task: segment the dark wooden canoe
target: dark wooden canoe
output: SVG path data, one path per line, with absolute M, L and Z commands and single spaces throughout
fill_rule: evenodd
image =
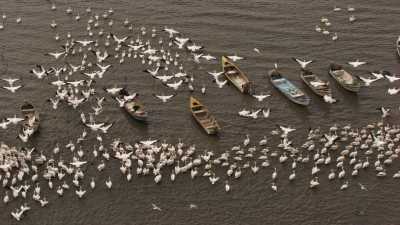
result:
M 268 74 L 270 78 L 270 81 L 274 87 L 278 89 L 280 92 L 290 100 L 295 103 L 300 105 L 305 106 L 309 105 L 310 101 L 310 98 L 301 90 L 296 86 L 290 82 L 290 81 L 283 77 L 277 69 L 272 69 Z
M 325 96 L 326 95 L 331 96 L 332 94 L 332 92 L 328 82 L 322 80 L 319 76 L 308 70 L 303 69 L 301 72 L 300 76 L 304 83 L 317 95 L 321 97 Z
M 329 74 L 335 79 L 340 86 L 349 91 L 354 93 L 359 92 L 361 85 L 359 79 L 351 74 L 344 70 L 342 66 L 337 64 L 331 63 L 330 66 L 329 70 Z
M 34 131 L 30 134 L 32 135 L 39 129 L 40 121 L 39 113 L 31 103 L 25 102 L 21 107 L 21 112 L 23 116 L 24 120 L 22 122 L 22 130 L 25 130 L 30 129 Z
M 247 75 L 240 70 L 236 65 L 231 62 L 230 62 L 228 58 L 224 56 L 222 56 L 222 68 L 227 79 L 242 93 L 249 94 L 251 91 L 251 83 L 248 79 Z
M 215 134 L 219 131 L 220 128 L 217 122 L 214 117 L 210 114 L 207 108 L 196 99 L 194 97 L 190 97 L 190 109 L 191 111 L 193 116 L 200 126 L 201 125 L 208 135 Z
M 146 121 L 147 121 L 148 114 L 144 107 L 144 106 L 136 97 L 135 99 L 125 102 L 124 107 L 125 111 L 133 118 L 139 121 L 145 122 Z

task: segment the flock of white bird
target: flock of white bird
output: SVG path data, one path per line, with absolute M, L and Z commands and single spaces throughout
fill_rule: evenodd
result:
M 334 41 L 338 40 L 338 33 L 336 32 L 332 33 L 330 30 L 330 29 L 332 25 L 331 21 L 326 17 L 325 16 L 320 18 L 320 24 L 315 26 L 315 31 L 324 35 L 331 35 L 331 39 Z M 354 14 L 353 13 L 355 12 L 355 8 L 351 6 L 348 6 L 347 8 L 347 12 L 351 13 L 351 15 L 349 15 L 348 20 L 351 24 L 352 23 L 356 21 L 356 18 Z M 343 11 L 346 11 L 343 9 L 342 11 L 342 8 L 335 6 L 332 11 L 335 13 Z
M 136 28 L 126 19 L 122 22 L 127 34 L 111 33 L 108 29 L 115 25 L 112 8 L 99 14 L 92 12 L 91 8 L 86 9 L 86 16 L 80 14 L 68 7 L 65 12 L 78 22 L 87 18 L 85 37 L 59 33 L 57 21 L 52 20 L 50 26 L 54 31 L 54 39 L 62 44 L 62 48 L 46 54 L 54 61 L 49 65 L 38 65 L 30 71 L 32 75 L 54 87 L 56 95 L 50 96 L 48 100 L 52 109 L 57 110 L 60 103 L 64 103 L 80 113 L 80 119 L 83 125 L 81 134 L 67 143 L 57 143 L 51 151 L 39 151 L 32 147 L 14 147 L 1 143 L 0 148 L 0 178 L 3 203 L 8 205 L 12 200 L 21 205 L 11 212 L 11 216 L 20 221 L 35 203 L 43 208 L 50 204 L 48 196 L 54 194 L 62 198 L 67 191 L 73 192 L 78 199 L 83 199 L 92 193 L 100 184 L 109 190 L 113 188 L 113 181 L 121 179 L 109 176 L 105 181 L 95 176 L 89 177 L 84 173 L 93 166 L 99 174 L 110 168 L 110 163 L 118 163 L 121 174 L 125 177 L 127 182 L 142 177 L 152 177 L 155 183 L 172 182 L 180 175 L 187 175 L 192 179 L 206 179 L 212 185 L 223 183 L 224 191 L 229 192 L 234 188 L 233 183 L 243 175 L 263 173 L 267 175 L 266 186 L 277 193 L 280 185 L 288 185 L 285 181 L 296 182 L 296 171 L 311 169 L 309 187 L 313 189 L 317 188 L 321 180 L 326 180 L 344 190 L 350 186 L 351 178 L 367 172 L 374 173 L 379 177 L 387 176 L 392 162 L 398 158 L 400 134 L 400 128 L 379 122 L 357 129 L 347 125 L 342 127 L 334 125 L 326 133 L 319 129 L 310 129 L 305 141 L 296 146 L 290 138 L 290 134 L 296 132 L 294 128 L 282 126 L 257 141 L 251 141 L 249 135 L 239 144 L 221 153 L 205 150 L 199 150 L 194 144 L 161 142 L 157 140 L 144 140 L 133 143 L 123 142 L 120 138 L 112 137 L 110 142 L 103 140 L 114 123 L 96 118 L 102 113 L 105 99 L 111 97 L 120 108 L 125 102 L 138 97 L 137 93 L 129 94 L 125 87 L 113 85 L 104 88 L 104 92 L 96 87 L 96 80 L 106 78 L 112 67 L 129 62 L 135 62 L 146 66 L 145 72 L 166 87 L 165 93 L 153 93 L 154 97 L 162 103 L 167 103 L 185 86 L 188 91 L 193 92 L 198 88 L 202 94 L 206 94 L 206 87 L 203 83 L 196 87 L 194 76 L 185 72 L 185 64 L 215 61 L 216 57 L 206 53 L 204 47 L 172 28 L 165 27 L 160 31 L 144 27 Z M 261 112 L 263 118 L 268 118 L 270 114 L 270 108 L 252 110 L 242 109 L 238 116 L 256 119 Z M 387 78 L 391 83 L 399 79 L 389 74 L 373 72 L 374 79 L 362 78 L 367 86 L 378 79 Z M 19 79 L 10 77 L 2 80 L 8 84 L 3 88 L 14 93 L 24 85 L 18 83 Z M 0 128 L 7 129 L 23 120 L 15 115 L 0 122 Z M 222 88 L 228 82 L 221 77 L 222 72 L 209 72 L 218 87 Z M 271 95 L 264 93 L 252 95 L 259 102 L 264 101 Z M 90 112 L 80 111 L 82 104 L 91 104 Z M 382 118 L 388 117 L 390 110 L 382 107 Z M 356 68 L 366 63 L 358 61 L 348 63 Z M 228 57 L 233 61 L 245 59 L 235 54 Z M 161 211 L 160 207 L 153 203 L 151 209 Z M 400 172 L 394 172 L 392 178 L 400 178 Z M 56 4 L 51 4 L 51 10 L 57 11 Z M 362 190 L 368 190 L 365 185 L 358 183 Z M 303 68 L 309 63 L 299 60 Z M 90 150 L 83 145 L 89 142 L 91 146 Z M 321 177 L 326 175 L 322 170 L 329 171 L 326 179 Z M 198 207 L 194 204 L 189 204 L 192 210 Z M 4 13 L 2 29 L 7 18 Z M 29 138 L 20 138 L 24 142 L 28 142 Z M 288 178 L 280 175 L 289 173 Z M 261 53 L 256 47 L 254 52 Z

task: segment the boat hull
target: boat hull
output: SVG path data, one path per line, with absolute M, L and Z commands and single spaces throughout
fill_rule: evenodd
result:
M 208 135 L 214 135 L 218 133 L 220 129 L 220 128 L 217 122 L 214 117 L 210 114 L 207 108 L 203 105 L 196 99 L 192 97 L 190 97 L 190 106 L 189 106 L 193 117 L 196 121 L 203 129 Z
M 236 65 L 231 62 L 230 62 L 228 58 L 224 56 L 222 56 L 222 67 L 225 76 L 228 80 L 231 83 L 242 93 L 247 94 L 251 94 L 251 83 L 248 79 L 247 75 L 242 72 Z
M 354 93 L 358 93 L 361 87 L 361 84 L 357 78 L 346 71 L 342 69 L 341 65 L 331 64 L 329 71 L 330 76 L 343 88 L 348 91 Z
M 274 69 L 269 72 L 270 81 L 273 86 L 282 94 L 292 102 L 299 105 L 303 106 L 307 106 L 310 104 L 311 100 L 308 96 L 297 87 L 284 77 L 280 77 L 279 79 L 274 78 L 273 74 L 279 73 Z

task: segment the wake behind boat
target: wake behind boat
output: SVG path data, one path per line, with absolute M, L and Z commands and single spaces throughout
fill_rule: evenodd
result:
M 280 72 L 276 69 L 274 69 L 269 72 L 270 80 L 273 86 L 275 87 L 284 95 L 290 100 L 295 103 L 301 105 L 305 106 L 309 105 L 310 102 L 310 98 L 302 91 L 288 80 L 281 75 Z
M 224 56 L 222 56 L 222 66 L 224 73 L 224 74 L 229 81 L 242 93 L 249 94 L 251 91 L 251 83 L 248 79 L 247 75 L 242 72 L 236 65 L 231 62 L 230 62 L 228 58 Z
M 342 66 L 337 64 L 331 63 L 329 70 L 329 74 L 336 80 L 338 84 L 348 91 L 356 93 L 359 92 L 361 86 L 360 81 L 356 77 L 344 70 Z
M 193 116 L 198 123 L 198 124 L 202 126 L 208 135 L 215 134 L 220 130 L 220 128 L 216 120 L 209 112 L 207 108 L 196 99 L 194 97 L 190 97 L 190 109 Z
M 330 96 L 332 95 L 332 91 L 329 85 L 329 82 L 323 81 L 320 77 L 309 70 L 303 69 L 301 72 L 300 76 L 304 83 L 317 95 L 321 97 L 326 96 Z

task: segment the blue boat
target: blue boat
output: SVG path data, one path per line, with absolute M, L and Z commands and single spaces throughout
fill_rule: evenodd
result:
M 272 69 L 268 74 L 270 78 L 272 85 L 276 88 L 285 96 L 290 100 L 295 103 L 300 105 L 305 106 L 309 105 L 310 101 L 310 98 L 301 90 L 293 84 L 290 81 L 283 77 L 277 69 Z

